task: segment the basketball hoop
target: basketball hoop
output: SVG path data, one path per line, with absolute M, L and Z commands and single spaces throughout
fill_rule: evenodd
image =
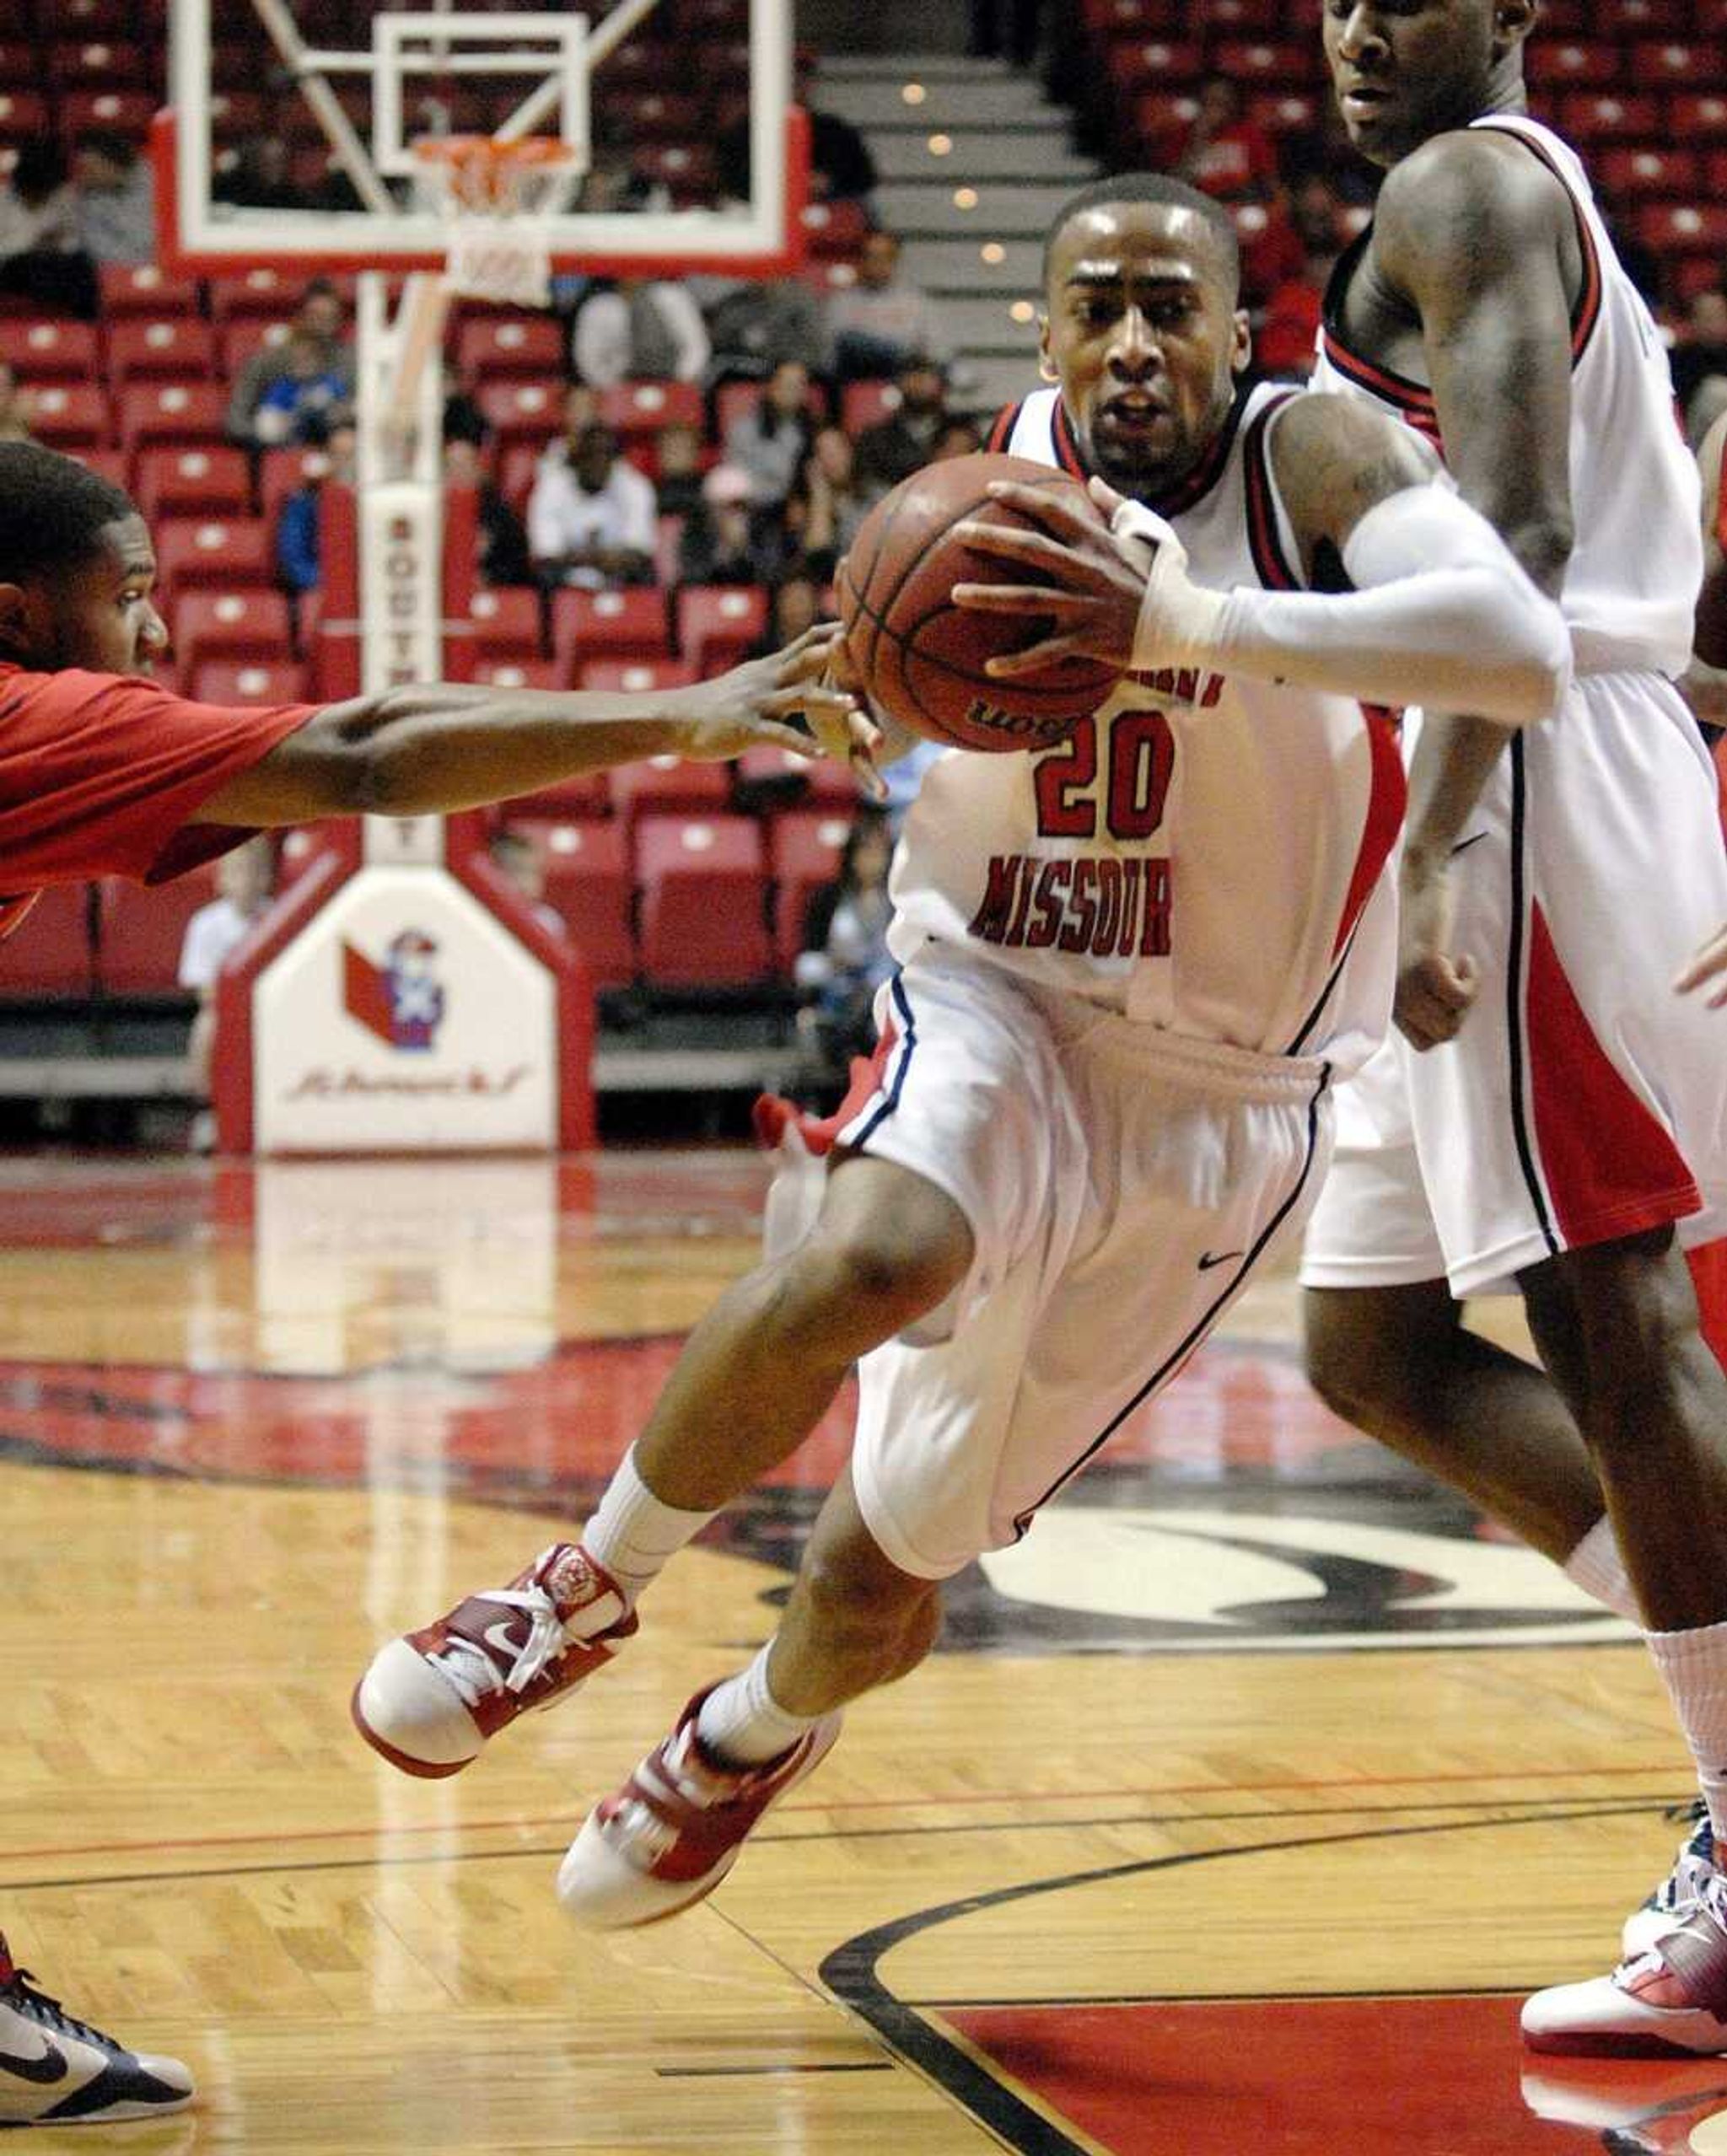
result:
M 585 162 L 577 145 L 556 137 L 422 136 L 411 145 L 418 191 L 447 223 L 448 244 L 444 282 L 447 292 L 517 306 L 545 306 L 551 293 L 551 258 L 543 220 L 563 207 L 581 179 Z

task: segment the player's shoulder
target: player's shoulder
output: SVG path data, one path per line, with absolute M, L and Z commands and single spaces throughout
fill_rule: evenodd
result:
M 1407 223 L 1450 237 L 1461 248 L 1488 229 L 1514 229 L 1526 223 L 1535 229 L 1551 224 L 1558 214 L 1570 215 L 1570 194 L 1551 160 L 1536 152 L 1528 137 L 1508 128 L 1483 126 L 1451 130 L 1434 136 L 1394 166 L 1386 176 L 1375 206 L 1375 227 L 1378 234 Z
M 1359 398 L 1309 389 L 1291 397 L 1273 413 L 1267 437 L 1267 453 L 1277 491 L 1294 529 L 1307 548 L 1323 540 L 1338 540 L 1371 504 L 1405 488 L 1428 484 L 1439 470 L 1439 459 L 1411 428 Z

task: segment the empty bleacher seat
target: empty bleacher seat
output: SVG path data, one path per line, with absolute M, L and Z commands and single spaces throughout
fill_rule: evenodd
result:
M 153 265 L 105 264 L 99 267 L 99 283 L 103 320 L 111 322 L 128 315 L 141 314 L 161 320 L 175 315 L 196 315 L 199 309 L 199 291 L 193 279 L 174 277 Z
M 1721 86 L 1727 79 L 1727 60 L 1718 41 L 1639 40 L 1633 42 L 1628 49 L 1627 80 L 1633 87 L 1647 89 L 1668 88 L 1692 90 Z
M 638 955 L 643 976 L 652 984 L 670 987 L 740 987 L 762 981 L 772 970 L 772 953 L 767 922 L 767 888 L 760 826 L 744 816 L 675 817 L 656 815 L 642 820 L 635 828 L 634 850 L 638 897 Z
M 557 691 L 567 686 L 554 660 L 535 656 L 500 658 L 482 654 L 475 659 L 469 678 L 475 685 L 538 691 Z
M 624 659 L 612 659 L 588 660 L 578 666 L 574 685 L 584 690 L 611 693 L 638 694 L 693 684 L 698 678 L 695 668 L 684 660 L 669 658 Z
M 560 325 L 550 316 L 487 313 L 462 318 L 455 332 L 455 352 L 457 368 L 467 379 L 490 380 L 524 375 L 540 380 L 556 374 L 564 362 L 563 335 Z
M 680 381 L 625 381 L 600 393 L 600 417 L 621 434 L 627 447 L 652 439 L 667 424 L 683 423 L 702 430 L 705 418 L 702 392 L 695 384 Z
M 475 593 L 470 608 L 476 652 L 491 659 L 539 659 L 543 651 L 541 597 L 537 590 L 525 588 L 485 589 Z
M 1559 124 L 1561 132 L 1585 149 L 1591 144 L 1646 141 L 1659 137 L 1663 126 L 1660 102 L 1653 94 L 1573 92 L 1560 99 Z
M 185 995 L 177 981 L 178 962 L 187 923 L 195 912 L 214 895 L 214 879 L 209 870 L 200 870 L 152 890 L 113 878 L 104 882 L 100 974 L 105 992 L 121 996 L 177 998 Z
M 164 599 L 170 605 L 180 592 L 190 587 L 272 589 L 277 582 L 273 544 L 268 526 L 261 518 L 169 518 L 162 519 L 154 535 L 160 586 Z
M 1618 146 L 1603 152 L 1597 164 L 1597 175 L 1603 190 L 1613 199 L 1622 202 L 1671 199 L 1694 191 L 1699 179 L 1697 159 L 1692 150 L 1683 148 Z
M 672 755 L 662 755 L 620 766 L 611 774 L 610 792 L 614 811 L 627 825 L 639 818 L 686 814 L 708 816 L 724 811 L 730 798 L 730 779 L 724 764 L 706 761 L 686 761 Z
M 118 390 L 115 401 L 121 444 L 134 455 L 143 448 L 161 444 L 214 445 L 221 443 L 227 403 L 226 393 L 214 382 L 139 382 Z
M 34 433 L 48 445 L 62 451 L 110 445 L 111 439 L 111 416 L 106 392 L 93 384 L 54 383 L 35 392 L 32 398 L 32 426 Z
M 47 381 L 93 382 L 100 375 L 98 335 L 94 325 L 66 320 L 35 320 L 25 319 L 0 319 L 0 359 L 11 365 L 19 379 L 30 384 Z
M 804 918 L 810 897 L 835 880 L 852 820 L 845 813 L 831 810 L 789 811 L 773 819 L 770 835 L 770 860 L 774 888 L 774 946 L 776 960 L 782 972 L 789 974 L 798 955 L 805 948 Z
M 637 968 L 634 930 L 634 894 L 627 836 L 620 825 L 588 818 L 527 828 L 539 847 L 545 873 L 545 897 L 564 920 L 573 945 L 581 954 L 596 987 L 622 987 L 633 980 Z
M 169 446 L 139 451 L 134 478 L 134 493 L 147 522 L 153 523 L 160 515 L 238 516 L 250 513 L 251 481 L 245 453 L 235 446 L 219 445 L 195 449 Z
M 216 349 L 210 325 L 194 317 L 176 315 L 157 319 L 143 315 L 121 318 L 108 331 L 108 375 L 116 390 L 137 380 L 209 381 L 216 373 Z
M 73 884 L 44 890 L 15 933 L 0 941 L 0 1000 L 13 997 L 83 997 L 90 992 L 94 983 L 90 942 L 90 918 L 85 884 Z
M 664 594 L 655 588 L 643 586 L 593 593 L 567 588 L 553 593 L 551 610 L 552 652 L 566 681 L 574 681 L 577 669 L 594 659 L 648 659 L 671 655 Z
M 187 679 L 187 692 L 193 700 L 222 707 L 250 704 L 266 706 L 312 702 L 309 669 L 300 662 L 289 660 L 267 661 L 204 660 L 192 669 Z
M 768 605 L 767 591 L 758 586 L 718 586 L 688 585 L 679 591 L 676 600 L 676 642 L 679 653 L 694 664 L 702 679 L 732 664 L 762 637 L 767 626 Z
M 508 381 L 482 384 L 476 393 L 476 401 L 496 438 L 501 455 L 514 444 L 526 442 L 541 448 L 560 429 L 562 400 L 562 384 L 546 379 L 540 381 Z
M 256 590 L 215 591 L 194 589 L 182 592 L 175 603 L 171 626 L 176 658 L 188 675 L 204 659 L 219 657 L 238 661 L 281 662 L 293 657 L 287 599 L 281 593 Z

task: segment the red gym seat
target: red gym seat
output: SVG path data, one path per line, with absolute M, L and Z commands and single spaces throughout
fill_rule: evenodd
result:
M 542 691 L 561 691 L 567 686 L 554 661 L 536 656 L 504 658 L 482 656 L 476 658 L 468 678 L 473 685 Z
M 141 314 L 161 320 L 175 315 L 197 315 L 200 302 L 197 284 L 191 278 L 175 278 L 153 265 L 107 264 L 99 266 L 98 276 L 103 320 L 111 323 L 125 315 Z
M 775 817 L 771 831 L 770 855 L 774 888 L 774 949 L 780 970 L 788 975 L 804 945 L 804 921 L 811 896 L 837 879 L 842 852 L 852 824 L 847 815 L 831 809 L 824 811 L 792 811 Z
M 218 371 L 214 335 L 207 324 L 184 315 L 159 318 L 140 316 L 121 318 L 108 331 L 108 376 L 116 390 L 137 380 L 209 382 Z
M 535 589 L 514 587 L 478 589 L 474 594 L 470 607 L 476 653 L 492 659 L 539 660 L 543 651 L 541 595 Z
M 250 480 L 246 454 L 238 447 L 224 445 L 193 449 L 170 446 L 140 451 L 137 461 L 134 493 L 147 522 L 153 524 L 159 517 L 185 515 L 229 517 L 250 513 Z
M 706 424 L 702 394 L 696 384 L 676 381 L 627 381 L 602 391 L 599 401 L 600 418 L 620 433 L 627 447 L 653 440 L 663 427 L 675 423 L 686 424 L 701 432 Z
M 561 430 L 562 397 L 562 384 L 553 380 L 523 381 L 483 383 L 476 392 L 476 401 L 496 438 L 500 456 L 515 445 L 525 442 L 541 448 Z
M 312 702 L 309 669 L 299 661 L 263 661 L 204 660 L 189 673 L 187 693 L 192 700 L 224 707 L 250 704 L 272 706 Z
M 34 433 L 49 446 L 64 452 L 105 446 L 111 442 L 111 416 L 106 392 L 94 385 L 54 383 L 32 393 L 31 419 Z
M 734 664 L 765 635 L 769 617 L 767 590 L 759 586 L 687 585 L 678 593 L 676 602 L 676 643 L 679 650 L 704 679 Z
M 134 455 L 142 449 L 159 444 L 214 445 L 222 443 L 228 399 L 224 391 L 213 382 L 135 383 L 117 391 L 116 406 L 121 444 Z
M 670 987 L 740 987 L 758 982 L 772 973 L 772 952 L 767 924 L 767 886 L 759 825 L 751 818 L 731 815 L 687 818 L 656 816 L 645 819 L 635 831 L 635 857 L 639 893 L 638 946 L 642 974 L 649 982 Z
M 154 534 L 159 581 L 164 599 L 170 606 L 180 592 L 191 587 L 272 590 L 277 582 L 272 534 L 262 518 L 173 518 L 162 519 Z
M 175 657 L 188 677 L 203 660 L 214 658 L 273 663 L 293 659 L 287 599 L 282 593 L 255 590 L 217 591 L 192 589 L 180 594 L 175 604 L 171 626 Z
M 486 313 L 464 316 L 455 331 L 455 350 L 456 368 L 465 379 L 490 381 L 525 375 L 539 380 L 556 374 L 565 363 L 562 331 L 557 321 L 547 315 Z
M 546 899 L 564 920 L 571 942 L 583 957 L 596 987 L 625 987 L 633 980 L 637 969 L 634 930 L 634 898 L 626 835 L 621 827 L 597 819 L 525 827 L 538 845 L 545 873 Z
M 86 886 L 80 883 L 51 887 L 42 892 L 16 932 L 0 942 L 0 1001 L 14 997 L 83 997 L 93 987 Z
M 94 325 L 75 321 L 0 318 L 0 358 L 10 365 L 20 380 L 32 384 L 48 381 L 89 384 L 100 376 L 100 341 Z
M 575 685 L 584 690 L 613 693 L 642 693 L 692 685 L 698 678 L 694 668 L 681 659 L 653 659 L 590 660 L 579 665 Z M 561 677 L 560 686 L 568 686 Z
M 105 990 L 115 995 L 139 997 L 180 997 L 188 993 L 179 987 L 177 974 L 180 950 L 190 917 L 215 895 L 214 875 L 206 868 L 150 890 L 116 878 L 104 882 L 100 975 Z
M 610 793 L 614 811 L 627 825 L 638 819 L 686 815 L 709 817 L 725 812 L 730 799 L 730 779 L 726 765 L 708 761 L 688 761 L 667 755 L 619 766 L 611 773 Z
M 567 587 L 552 594 L 551 613 L 552 653 L 567 682 L 573 682 L 578 669 L 597 659 L 652 660 L 670 655 L 664 594 L 656 587 L 638 586 L 593 593 Z

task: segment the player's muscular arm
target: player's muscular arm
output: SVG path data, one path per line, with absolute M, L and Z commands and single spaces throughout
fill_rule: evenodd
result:
M 1727 460 L 1727 413 L 1710 428 L 1698 452 L 1703 493 L 1703 577 L 1695 612 L 1693 667 L 1682 685 L 1699 716 L 1718 723 L 1727 721 L 1727 550 L 1724 550 L 1722 508 L 1724 460 Z
M 1581 272 L 1574 210 L 1563 186 L 1521 143 L 1487 132 L 1463 132 L 1438 137 L 1393 169 L 1376 209 L 1374 257 L 1377 275 L 1417 317 L 1448 465 L 1464 497 L 1491 522 L 1536 585 L 1558 595 L 1574 538 L 1568 490 L 1572 297 Z M 1474 997 L 1477 977 L 1469 957 L 1451 951 L 1450 855 L 1504 750 L 1504 733 L 1482 718 L 1428 709 L 1412 768 L 1402 873 L 1397 1023 L 1415 1046 L 1427 1049 L 1455 1035 Z M 1437 687 L 1431 702 L 1468 712 L 1468 702 Z
M 710 681 L 661 694 L 538 693 L 444 686 L 400 689 L 327 707 L 204 803 L 196 820 L 245 826 L 275 826 L 332 815 L 442 813 L 510 798 L 572 777 L 658 754 L 724 761 L 759 745 L 867 760 L 879 736 L 850 696 L 823 679 L 835 629 L 824 624 L 781 653 L 749 663 Z

